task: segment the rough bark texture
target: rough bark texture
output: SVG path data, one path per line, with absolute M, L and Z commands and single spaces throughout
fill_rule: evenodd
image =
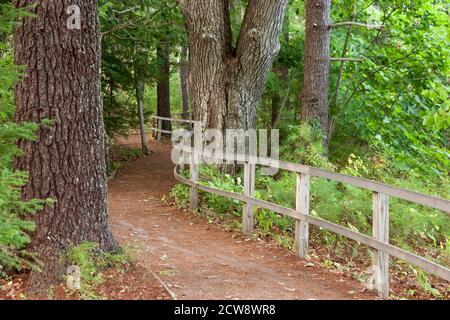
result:
M 280 48 L 279 40 L 284 14 L 287 4 L 287 0 L 249 0 L 236 48 L 232 48 L 232 39 L 229 8 L 230 4 L 228 0 L 178 0 L 187 22 L 190 46 L 190 68 L 191 72 L 190 91 L 190 98 L 194 119 L 202 122 L 203 128 L 216 128 L 222 130 L 226 128 L 256 128 L 256 110 L 274 59 Z
M 325 134 L 328 133 L 329 115 L 328 95 L 329 89 L 330 46 L 330 12 L 331 0 L 307 0 L 306 5 L 306 34 L 304 64 L 304 83 L 301 100 L 302 104 L 301 117 L 304 122 L 313 119 L 318 119 Z
M 158 47 L 157 52 L 158 59 L 160 62 L 160 77 L 157 84 L 157 110 L 158 116 L 164 117 L 171 118 L 170 101 L 170 65 L 169 50 L 167 46 L 163 45 L 162 47 Z M 162 130 L 172 131 L 172 126 L 170 121 L 162 121 Z
M 37 133 L 36 142 L 19 141 L 19 146 L 24 152 L 23 156 L 15 160 L 15 169 L 29 171 L 29 180 L 23 191 L 23 199 L 42 198 L 53 198 L 57 200 L 56 204 L 47 206 L 35 216 L 36 228 L 30 246 L 43 263 L 43 273 L 32 272 L 30 283 L 32 289 L 42 289 L 58 280 L 64 270 L 59 259 L 62 252 L 69 246 L 86 241 L 98 242 L 102 250 L 111 250 L 117 246 L 108 227 L 108 218 L 103 112 L 100 81 L 100 65 L 101 57 L 99 23 L 96 0 L 45 0 L 40 2 L 36 10 L 37 17 L 25 19 L 24 25 L 16 29 L 14 37 L 15 60 L 18 65 L 27 65 L 26 76 L 15 88 L 17 110 L 15 114 L 15 120 L 20 123 L 26 121 L 40 122 L 46 117 L 54 122 L 49 128 L 42 127 Z M 67 28 L 68 15 L 65 10 L 74 3 L 80 6 L 82 23 L 81 30 Z M 35 0 L 15 0 L 15 6 L 22 7 L 34 4 Z
M 188 53 L 188 49 L 187 45 L 183 45 L 181 50 L 180 65 L 179 69 L 180 77 L 180 81 L 182 101 L 182 119 L 188 119 L 189 115 L 189 95 L 188 80 L 189 76 Z

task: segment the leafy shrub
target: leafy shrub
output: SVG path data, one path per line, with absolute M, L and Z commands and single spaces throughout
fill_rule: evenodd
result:
M 204 165 L 200 167 L 200 171 L 201 183 L 208 186 L 222 190 L 237 193 L 243 193 L 243 188 L 242 177 L 238 177 L 235 179 L 228 174 L 222 174 L 216 167 Z M 205 205 L 219 214 L 223 215 L 227 213 L 231 213 L 237 216 L 240 216 L 242 212 L 242 205 L 239 201 L 208 193 L 203 195 Z
M 342 173 L 369 179 L 373 179 L 408 189 L 449 198 L 449 178 L 441 177 L 430 180 L 424 179 L 421 174 L 411 171 L 407 174 L 399 170 L 380 155 L 363 157 L 352 154 L 339 166 L 331 164 L 325 156 L 319 142 L 321 138 L 310 125 L 303 125 L 298 128 L 291 128 L 292 137 L 285 138 L 291 143 L 282 148 L 283 157 L 295 162 L 301 162 L 308 165 L 319 166 Z M 442 264 L 450 264 L 450 218 L 442 212 L 391 197 L 390 204 L 390 242 L 409 251 L 415 251 Z M 372 193 L 364 189 L 314 176 L 311 180 L 311 215 L 318 217 L 368 235 L 372 234 Z M 257 198 L 291 208 L 295 208 L 296 173 L 281 171 L 276 177 L 262 176 L 257 169 L 256 190 Z M 280 236 L 279 232 L 294 235 L 294 220 L 265 209 L 255 209 L 256 224 L 264 234 L 271 235 L 291 247 L 293 243 Z M 329 250 L 342 255 L 351 254 L 352 259 L 359 254 L 359 244 L 320 228 L 311 228 L 311 239 L 320 245 L 324 244 Z M 242 193 L 242 177 L 235 178 L 222 174 L 213 167 L 201 166 L 202 183 L 224 190 Z M 243 207 L 233 200 L 207 193 L 203 197 L 204 204 L 221 216 L 228 213 L 240 216 Z M 428 288 L 426 277 L 421 272 L 415 272 L 423 288 Z M 181 190 L 182 187 L 178 186 L 173 190 Z M 188 196 L 183 198 L 187 204 Z M 428 292 L 435 292 L 429 288 Z
M 324 136 L 321 131 L 317 121 L 312 121 L 309 123 L 304 123 L 292 125 L 287 125 L 286 127 L 282 127 L 281 132 L 284 139 L 281 148 L 281 156 L 283 160 L 332 170 L 333 166 L 327 158 L 325 154 L 325 149 L 323 145 Z
M 170 196 L 173 197 L 180 208 L 184 208 L 188 207 L 189 203 L 189 187 L 181 184 L 177 184 L 170 192 Z

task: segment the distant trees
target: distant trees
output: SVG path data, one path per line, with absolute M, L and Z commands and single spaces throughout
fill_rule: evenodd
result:
M 275 60 L 272 71 L 276 77 L 276 84 L 271 93 L 271 128 L 276 128 L 281 120 L 282 113 L 284 109 L 289 107 L 289 99 L 290 83 L 289 68 L 281 63 L 280 62 L 280 57 Z M 281 39 L 282 46 L 288 47 L 290 38 L 289 31 L 289 17 L 290 16 L 286 15 L 284 23 L 282 32 Z
M 100 34 L 97 1 L 91 0 L 83 1 L 83 9 L 80 14 L 84 24 L 81 29 L 68 29 L 66 21 L 63 17 L 68 17 L 66 10 L 73 2 L 64 0 L 42 1 L 35 10 L 36 18 L 27 18 L 22 26 L 17 28 L 14 35 L 15 60 L 17 64 L 27 66 L 25 78 L 15 87 L 16 107 L 15 119 L 16 123 L 33 122 L 40 122 L 46 119 L 51 119 L 51 125 L 38 129 L 36 141 L 20 140 L 19 145 L 24 154 L 15 161 L 15 169 L 29 172 L 29 180 L 22 190 L 23 200 L 52 198 L 56 200 L 55 205 L 47 205 L 35 215 L 36 228 L 30 246 L 44 265 L 42 273 L 32 272 L 30 280 L 31 288 L 44 289 L 60 278 L 64 271 L 60 258 L 61 254 L 70 246 L 86 241 L 96 242 L 102 250 L 108 251 L 117 247 L 108 226 L 107 195 L 104 144 L 104 131 L 100 79 Z M 31 5 L 36 2 L 30 0 L 14 2 L 17 7 L 23 7 Z
M 138 2 L 131 0 L 122 1 L 100 1 L 103 41 L 103 90 L 105 98 L 105 121 L 107 125 L 107 131 L 110 136 L 122 134 L 132 128 L 140 127 L 143 152 L 147 152 L 146 139 L 146 121 L 152 110 L 156 110 L 159 115 L 170 116 L 170 74 L 171 70 L 170 59 L 171 49 L 178 45 L 184 37 L 184 26 L 181 15 L 174 1 L 163 1 L 155 0 Z M 154 106 L 149 105 L 148 88 L 156 88 L 158 99 Z M 166 131 L 170 129 L 170 124 L 163 122 Z M 130 97 L 137 98 L 130 101 Z
M 332 23 L 331 16 L 331 0 L 306 0 L 305 27 L 304 75 L 302 92 L 301 97 L 301 120 L 308 121 L 313 119 L 317 120 L 324 135 L 324 142 L 327 147 L 328 145 L 334 125 L 330 118 L 330 99 L 329 95 L 330 83 L 330 63 L 333 61 L 340 61 L 340 65 L 337 78 L 335 91 L 331 101 L 336 109 L 343 74 L 344 66 L 345 61 L 354 62 L 360 62 L 364 59 L 352 57 L 345 57 L 348 49 L 353 27 L 382 30 L 385 26 L 361 23 L 355 21 L 357 14 L 357 2 L 354 3 L 352 15 L 352 21 Z M 331 57 L 331 32 L 333 28 L 338 28 L 341 27 L 348 27 L 343 44 L 342 56 L 338 57 Z
M 171 118 L 170 78 L 170 49 L 168 44 L 162 44 L 157 47 L 157 56 L 159 67 L 159 76 L 157 82 L 157 115 L 163 117 L 167 118 Z M 163 120 L 161 129 L 167 131 L 172 131 L 172 123 L 169 121 Z

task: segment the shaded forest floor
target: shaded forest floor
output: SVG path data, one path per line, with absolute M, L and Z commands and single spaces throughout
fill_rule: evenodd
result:
M 122 245 L 131 247 L 139 264 L 158 276 L 177 299 L 372 299 L 377 297 L 374 293 L 366 291 L 361 283 L 344 276 L 335 274 L 311 262 L 301 261 L 292 253 L 278 246 L 256 239 L 250 239 L 226 230 L 202 217 L 179 209 L 166 201 L 161 201 L 169 192 L 176 182 L 173 176 L 173 165 L 170 158 L 171 146 L 163 143 L 151 142 L 152 155 L 138 159 L 123 166 L 116 177 L 109 184 L 109 195 L 111 226 L 115 237 Z M 120 143 L 137 147 L 139 140 L 138 136 L 130 136 L 127 140 Z
M 165 300 L 171 298 L 164 288 L 145 267 L 137 263 L 130 263 L 122 269 L 110 269 L 105 271 L 103 275 L 104 282 L 93 290 L 89 299 L 128 300 Z M 51 287 L 45 294 L 38 296 L 29 296 L 26 291 L 29 274 L 25 273 L 14 276 L 12 279 L 4 280 L 0 280 L 0 300 L 78 300 L 83 299 L 82 295 L 79 291 L 68 290 L 62 282 L 59 286 Z

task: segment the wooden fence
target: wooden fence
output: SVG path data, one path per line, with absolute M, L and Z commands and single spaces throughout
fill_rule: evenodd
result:
M 403 189 L 377 182 L 360 178 L 328 171 L 323 169 L 265 158 L 245 155 L 229 155 L 225 154 L 219 158 L 207 156 L 216 160 L 234 159 L 244 164 L 244 195 L 199 184 L 199 165 L 201 156 L 189 147 L 181 147 L 182 157 L 189 160 L 190 179 L 180 176 L 178 165 L 174 170 L 175 178 L 180 182 L 191 187 L 190 192 L 190 203 L 191 209 L 197 209 L 199 203 L 198 196 L 198 190 L 238 200 L 244 203 L 242 222 L 243 233 L 251 233 L 253 229 L 253 210 L 256 206 L 296 219 L 295 237 L 296 251 L 300 258 L 307 258 L 308 252 L 309 224 L 320 227 L 368 246 L 373 249 L 372 263 L 374 275 L 375 285 L 380 297 L 389 298 L 389 256 L 403 260 L 443 279 L 450 282 L 450 269 L 427 259 L 390 244 L 389 239 L 389 197 L 394 197 L 440 210 L 450 215 L 450 201 L 433 196 Z M 311 177 L 319 177 L 338 182 L 348 184 L 368 190 L 373 193 L 373 235 L 369 236 L 328 221 L 310 215 L 310 191 Z M 281 169 L 297 173 L 296 202 L 296 209 L 287 208 L 282 206 L 254 198 L 256 165 Z M 171 119 L 163 119 L 174 122 L 181 120 Z
M 161 129 L 163 128 L 163 121 L 167 121 L 175 124 L 175 129 L 179 129 L 184 125 L 188 125 L 189 127 L 190 128 L 194 122 L 190 120 L 182 119 L 171 118 L 156 116 L 151 116 L 153 123 L 151 130 L 155 135 L 155 138 L 159 141 L 162 137 L 162 133 L 171 135 L 172 131 L 165 130 Z M 172 125 L 172 129 L 174 129 L 173 127 Z

